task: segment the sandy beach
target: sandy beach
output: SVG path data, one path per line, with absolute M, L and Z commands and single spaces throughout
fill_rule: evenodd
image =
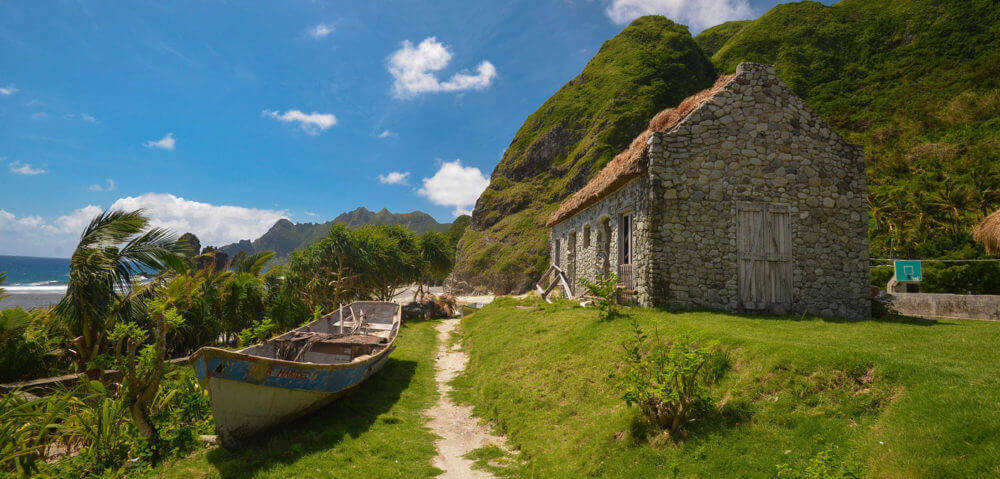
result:
M 64 289 L 60 291 L 25 291 L 21 292 L 9 290 L 12 288 L 7 288 L 7 297 L 0 300 L 0 309 L 12 308 L 19 307 L 26 310 L 42 307 L 49 307 L 58 303 L 65 293 Z

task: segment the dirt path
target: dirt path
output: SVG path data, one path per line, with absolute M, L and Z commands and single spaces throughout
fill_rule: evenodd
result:
M 471 406 L 456 405 L 448 396 L 451 388 L 447 383 L 464 370 L 468 357 L 457 345 L 449 348 L 448 344 L 451 333 L 458 325 L 460 319 L 455 318 L 443 320 L 437 327 L 438 339 L 441 344 L 437 353 L 435 375 L 440 396 L 436 405 L 426 412 L 432 418 L 428 425 L 434 433 L 441 437 L 436 442 L 438 454 L 431 463 L 435 466 L 445 471 L 439 478 L 491 478 L 495 476 L 484 471 L 471 469 L 472 461 L 461 456 L 492 443 L 503 447 L 504 441 L 502 437 L 495 436 L 473 416 Z

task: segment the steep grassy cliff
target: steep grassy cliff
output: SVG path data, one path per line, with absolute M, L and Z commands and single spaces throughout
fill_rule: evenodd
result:
M 565 86 L 527 119 L 494 172 L 491 185 L 477 203 L 471 227 L 462 240 L 457 274 L 468 283 L 506 291 L 524 289 L 547 265 L 545 217 L 564 198 L 577 189 L 630 140 L 653 113 L 708 85 L 714 73 L 731 73 L 741 60 L 775 64 L 779 76 L 847 140 L 864 146 L 869 161 L 871 253 L 875 257 L 976 258 L 986 255 L 971 239 L 969 230 L 982 216 L 1000 206 L 1000 8 L 994 0 L 844 0 L 830 7 L 812 1 L 779 5 L 753 21 L 730 22 L 706 30 L 692 41 L 684 28 L 660 17 L 641 17 L 605 45 L 579 76 Z M 990 262 L 939 268 L 937 289 L 1000 293 L 1000 268 Z M 704 59 L 710 54 L 713 68 Z
M 662 17 L 643 17 L 636 20 L 615 37 L 607 41 L 579 75 L 561 88 L 525 121 L 492 174 L 490 186 L 479 199 L 472 216 L 472 223 L 460 242 L 454 278 L 476 287 L 502 291 L 523 290 L 536 280 L 547 265 L 545 218 L 561 200 L 578 189 L 644 129 L 653 114 L 710 85 L 715 77 L 715 70 L 690 35 L 687 28 Z

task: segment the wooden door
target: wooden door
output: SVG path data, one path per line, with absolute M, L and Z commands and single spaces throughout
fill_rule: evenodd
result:
M 743 308 L 754 310 L 767 310 L 781 312 L 791 303 L 792 286 L 791 224 L 788 205 L 752 203 L 740 203 L 738 207 L 737 230 L 739 299 Z

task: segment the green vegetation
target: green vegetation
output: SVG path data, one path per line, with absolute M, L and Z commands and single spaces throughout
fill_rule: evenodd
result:
M 237 477 L 241 478 L 342 477 L 434 477 L 439 471 L 429 465 L 435 453 L 433 434 L 423 426 L 428 421 L 422 412 L 432 406 L 437 398 L 433 361 L 436 342 L 435 322 L 410 322 L 405 322 L 399 335 L 397 349 L 383 369 L 348 396 L 337 401 L 307 419 L 262 436 L 259 441 L 233 453 L 219 447 L 199 451 L 187 458 L 163 463 L 148 476 L 167 478 L 190 478 Z
M 774 63 L 779 76 L 847 140 L 864 146 L 868 160 L 871 253 L 875 257 L 971 259 L 986 257 L 984 250 L 971 240 L 971 229 L 982 217 L 1000 207 L 1000 68 L 1000 11 L 992 0 L 946 1 L 844 0 L 830 7 L 812 1 L 779 5 L 735 33 L 711 59 L 721 72 L 732 72 L 741 60 Z M 940 266 L 933 276 L 955 279 L 930 286 L 934 291 L 1000 293 L 1000 267 L 992 264 L 979 266 L 961 265 Z M 700 34 L 711 37 L 714 28 Z
M 52 311 L 56 317 L 65 324 L 73 335 L 78 337 L 73 342 L 80 370 L 88 373 L 92 379 L 98 378 L 103 372 L 106 361 L 101 357 L 115 322 L 135 319 L 144 312 L 138 307 L 146 288 L 133 287 L 133 276 L 142 272 L 144 268 L 159 270 L 169 267 L 179 269 L 183 267 L 181 258 L 177 255 L 187 250 L 186 244 L 179 242 L 165 229 L 149 227 L 149 220 L 139 211 L 120 211 L 108 210 L 95 217 L 85 229 L 71 258 L 70 275 L 66 294 Z
M 45 376 L 68 368 L 70 362 L 66 349 L 59 343 L 67 334 L 58 322 L 54 321 L 47 310 L 37 309 L 26 313 L 20 308 L 0 309 L 0 382 L 8 382 Z M 0 272 L 0 286 L 4 283 L 7 274 Z M 5 297 L 5 290 L 0 287 L 0 301 Z
M 478 201 L 472 224 L 462 240 L 455 275 L 470 285 L 492 290 L 521 292 L 548 267 L 544 222 L 559 202 L 585 184 L 614 154 L 624 149 L 657 110 L 677 104 L 684 97 L 708 85 L 717 74 L 733 72 L 740 61 L 773 63 L 780 77 L 847 140 L 864 146 L 868 160 L 871 254 L 875 257 L 974 259 L 986 257 L 984 250 L 971 240 L 970 230 L 982 217 L 1000 207 L 1000 41 L 1000 11 L 993 0 L 842 0 L 831 7 L 817 2 L 781 3 L 754 21 L 729 22 L 703 31 L 691 43 L 684 28 L 660 17 L 641 17 L 604 45 L 579 76 L 563 87 L 525 121 L 493 174 L 491 184 Z M 965 278 L 965 283 L 938 284 L 950 292 L 1000 293 L 1000 266 L 993 264 L 957 272 L 942 272 L 942 277 Z
M 193 255 L 193 237 L 177 240 L 166 229 L 150 228 L 141 211 L 104 211 L 88 225 L 72 258 L 68 293 L 55 309 L 26 312 L 19 309 L 0 310 L 0 372 L 4 379 L 34 379 L 43 374 L 87 373 L 78 387 L 46 392 L 41 399 L 18 391 L 0 394 L 0 472 L 41 473 L 68 477 L 133 474 L 199 447 L 197 435 L 213 433 L 206 394 L 198 388 L 188 366 L 173 370 L 164 363 L 167 358 L 182 357 L 205 345 L 229 346 L 252 343 L 306 322 L 344 302 L 392 297 L 397 289 L 414 281 L 437 282 L 448 274 L 454 254 L 453 236 L 432 231 L 419 238 L 402 226 L 366 225 L 353 230 L 335 223 L 327 237 L 295 255 L 289 265 L 265 269 L 274 252 L 239 253 L 223 262 L 215 253 Z M 377 419 L 393 426 L 384 416 L 416 378 L 416 370 L 429 367 L 434 338 L 429 325 L 413 326 L 418 337 L 413 354 L 420 354 L 425 364 L 418 369 L 412 361 L 394 362 L 385 368 L 394 385 L 375 387 L 362 402 L 339 410 L 351 419 L 330 415 L 327 420 L 344 422 L 340 432 L 308 437 L 327 442 L 346 433 L 356 437 Z M 394 443 L 413 448 L 403 456 L 428 471 L 432 443 L 427 436 L 391 427 L 387 434 L 405 434 L 408 440 Z M 430 387 L 422 383 L 414 388 L 412 404 L 433 400 L 433 379 L 428 372 Z M 406 427 L 419 429 L 424 420 L 416 414 L 408 421 Z M 115 368 L 121 377 L 104 374 L 106 368 Z M 289 449 L 298 453 L 302 445 L 288 443 Z M 156 273 L 143 283 L 137 275 Z M 66 452 L 79 454 L 51 462 Z M 247 471 L 246 459 L 238 462 Z
M 706 386 L 716 382 L 729 366 L 725 354 L 715 349 L 713 344 L 703 344 L 696 341 L 691 334 L 683 333 L 667 340 L 660 338 L 653 340 L 639 328 L 638 322 L 632 319 L 634 336 L 622 341 L 624 358 L 618 370 L 612 375 L 625 403 L 629 406 L 638 406 L 644 421 L 654 428 L 665 430 L 673 440 L 678 440 L 686 435 L 689 424 L 711 414 L 712 401 Z
M 592 282 L 585 278 L 580 278 L 579 283 L 593 299 L 592 300 L 601 313 L 600 318 L 605 321 L 615 319 L 620 313 L 620 306 L 618 302 L 619 290 L 619 277 L 612 273 L 602 280 L 596 282 Z
M 779 473 L 787 477 L 989 477 L 1000 475 L 1000 375 L 997 368 L 1000 325 L 991 322 L 899 320 L 889 321 L 830 321 L 811 318 L 751 317 L 711 313 L 678 314 L 635 308 L 628 313 L 650 337 L 668 340 L 690 331 L 728 351 L 730 369 L 706 390 L 715 405 L 704 418 L 688 425 L 689 436 L 675 444 L 645 435 L 638 407 L 625 407 L 614 378 L 609 376 L 622 359 L 617 343 L 633 334 L 626 320 L 600 321 L 596 310 L 543 302 L 529 310 L 514 308 L 532 302 L 503 298 L 462 321 L 462 341 L 471 358 L 467 370 L 455 383 L 457 399 L 474 405 L 476 414 L 494 422 L 521 456 L 506 472 L 515 477 L 773 477 Z
M 704 30 L 695 37 L 694 39 L 705 55 L 711 57 L 727 42 L 737 33 L 741 31 L 746 26 L 752 22 L 749 20 L 740 20 L 738 21 L 730 21 Z
M 254 240 L 244 240 L 220 247 L 229 257 L 241 252 L 248 254 L 270 251 L 275 253 L 275 261 L 282 264 L 293 251 L 299 250 L 328 235 L 331 226 L 338 223 L 353 229 L 366 225 L 402 226 L 415 234 L 421 234 L 432 231 L 444 233 L 452 228 L 452 224 L 440 223 L 426 213 L 417 210 L 409 213 L 392 213 L 384 208 L 377 213 L 360 206 L 353 211 L 340 214 L 334 220 L 323 223 L 293 223 L 286 219 L 279 220 L 262 236 Z
M 661 109 L 676 105 L 685 97 L 711 85 L 715 78 L 714 68 L 695 43 L 686 28 L 662 17 L 644 17 L 636 20 L 615 37 L 605 42 L 597 54 L 577 77 L 566 84 L 529 117 L 518 131 L 492 176 L 491 184 L 478 200 L 471 225 L 461 240 L 454 273 L 456 279 L 472 286 L 493 291 L 524 290 L 537 279 L 548 265 L 544 222 L 560 201 L 582 186 L 646 127 L 650 118 Z
M 102 383 L 85 379 L 75 388 L 57 390 L 42 398 L 32 398 L 13 393 L 0 395 L 0 471 L 20 472 L 23 476 L 38 473 L 44 477 L 124 476 L 149 467 L 152 459 L 159 452 L 170 455 L 184 454 L 198 446 L 197 435 L 211 433 L 213 427 L 206 393 L 199 388 L 190 368 L 184 367 L 168 371 L 161 388 L 151 403 L 155 413 L 149 417 L 151 424 L 160 434 L 158 448 L 153 448 L 149 440 L 141 435 L 131 422 L 124 420 L 128 406 L 123 398 L 117 397 Z M 68 453 L 75 454 L 50 464 L 42 460 L 46 455 L 55 459 Z

